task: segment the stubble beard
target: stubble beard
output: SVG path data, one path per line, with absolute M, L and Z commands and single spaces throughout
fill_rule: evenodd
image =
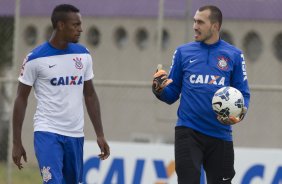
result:
M 203 37 L 204 38 L 199 39 L 195 39 L 196 42 L 205 42 L 211 38 L 212 37 L 212 33 L 210 29 L 205 36 L 204 34 Z M 202 36 L 202 33 L 199 34 Z

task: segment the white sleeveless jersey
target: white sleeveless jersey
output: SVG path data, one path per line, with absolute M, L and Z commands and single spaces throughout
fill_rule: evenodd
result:
M 32 50 L 32 52 L 28 54 L 23 63 L 19 80 L 22 83 L 34 87 L 34 91 L 37 102 L 37 108 L 34 117 L 34 131 L 46 131 L 72 137 L 83 137 L 84 135 L 83 131 L 84 123 L 83 100 L 83 90 L 84 82 L 93 78 L 94 76 L 92 68 L 92 59 L 87 49 L 79 44 L 70 43 L 67 49 L 61 50 L 54 48 L 47 42 Z

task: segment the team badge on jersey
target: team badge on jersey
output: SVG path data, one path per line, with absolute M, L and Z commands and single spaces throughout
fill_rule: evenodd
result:
M 218 61 L 217 66 L 222 70 L 227 70 L 228 68 L 228 61 L 229 59 L 223 56 L 219 56 L 221 57 L 218 57 Z
M 83 67 L 83 65 L 81 61 L 82 59 L 77 57 L 75 58 L 73 58 L 73 60 L 75 63 L 75 67 L 78 69 L 82 69 Z
M 47 167 L 43 166 L 42 170 L 41 168 L 42 177 L 44 182 L 47 182 L 52 179 L 52 175 L 49 170 L 50 170 L 50 167 Z

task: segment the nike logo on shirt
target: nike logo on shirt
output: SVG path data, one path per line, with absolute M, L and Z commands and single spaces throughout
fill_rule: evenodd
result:
M 192 63 L 196 61 L 198 59 L 193 59 L 192 61 L 192 59 L 188 62 Z
M 49 65 L 49 68 L 53 68 L 52 67 L 56 66 L 56 64 L 54 65 Z

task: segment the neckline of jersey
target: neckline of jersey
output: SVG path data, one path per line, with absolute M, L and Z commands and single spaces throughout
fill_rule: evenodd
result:
M 69 42 L 68 45 L 65 49 L 60 49 L 56 48 L 53 46 L 51 44 L 48 40 L 47 42 L 48 46 L 53 49 L 55 50 L 62 51 L 67 51 L 69 48 Z
M 221 42 L 221 39 L 218 40 L 218 41 L 212 44 L 207 44 L 203 42 L 200 42 L 201 46 L 208 48 L 211 48 L 218 47 Z

